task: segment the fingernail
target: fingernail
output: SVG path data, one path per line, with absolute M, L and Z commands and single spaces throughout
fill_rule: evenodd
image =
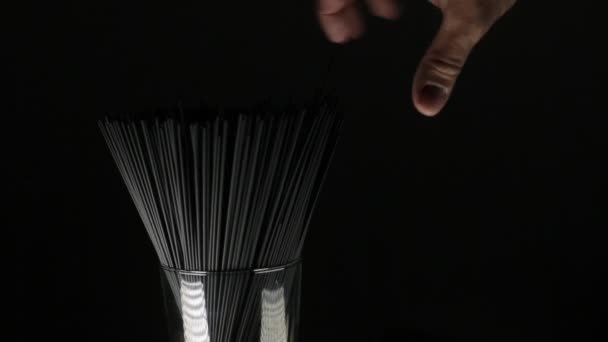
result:
M 419 97 L 419 102 L 422 107 L 424 107 L 425 114 L 429 115 L 433 115 L 437 113 L 445 103 L 448 97 L 448 91 L 446 88 L 433 84 L 427 84 L 420 90 Z
M 420 98 L 422 102 L 431 104 L 432 103 L 437 103 L 442 101 L 446 99 L 448 93 L 446 88 L 432 84 L 426 84 L 422 89 L 420 93 Z

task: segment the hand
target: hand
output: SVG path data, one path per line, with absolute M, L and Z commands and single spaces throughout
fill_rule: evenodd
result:
M 435 38 L 422 60 L 415 75 L 412 90 L 412 96 L 414 104 L 419 112 L 428 116 L 434 116 L 444 107 L 451 93 L 457 78 L 461 71 L 470 52 L 495 22 L 513 6 L 516 0 L 430 0 L 430 2 L 441 10 L 443 15 L 443 21 Z M 363 33 L 363 22 L 357 0 L 318 0 L 318 11 L 320 23 L 328 39 L 336 43 L 344 43 L 357 38 Z M 374 15 L 388 19 L 395 19 L 399 17 L 400 11 L 395 0 L 366 0 L 367 5 Z

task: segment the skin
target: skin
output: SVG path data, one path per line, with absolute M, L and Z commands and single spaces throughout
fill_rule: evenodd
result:
M 501 17 L 515 4 L 516 0 L 429 0 L 432 4 L 441 10 L 443 17 L 442 23 L 431 45 L 422 59 L 415 74 L 412 89 L 412 98 L 415 106 L 420 113 L 427 116 L 433 116 L 439 113 L 447 103 L 449 97 L 470 53 L 475 46 L 496 22 Z M 360 0 L 317 0 L 319 22 L 328 39 L 333 42 L 343 44 L 360 37 L 364 31 L 364 24 L 361 12 Z M 365 2 L 371 13 L 376 16 L 391 20 L 399 18 L 401 12 L 396 0 L 366 0 Z

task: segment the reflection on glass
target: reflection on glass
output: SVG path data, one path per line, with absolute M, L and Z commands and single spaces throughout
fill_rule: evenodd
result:
M 196 280 L 190 281 L 186 279 L 182 279 L 181 284 L 181 304 L 185 342 L 210 342 L 209 330 L 208 326 L 205 299 L 205 294 L 202 282 Z
M 191 272 L 163 269 L 164 294 L 169 322 L 170 341 L 176 342 L 297 342 L 297 336 L 301 274 L 301 263 L 295 263 L 291 265 L 260 271 L 232 272 Z
M 287 342 L 287 327 L 285 307 L 284 289 L 282 286 L 275 289 L 264 289 L 262 292 L 262 307 L 261 335 L 260 342 Z

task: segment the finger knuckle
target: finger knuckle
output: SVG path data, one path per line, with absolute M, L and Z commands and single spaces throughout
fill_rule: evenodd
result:
M 460 73 L 464 65 L 464 58 L 457 57 L 448 55 L 430 55 L 428 58 L 428 64 L 429 72 L 443 79 L 452 79 L 457 77 Z

